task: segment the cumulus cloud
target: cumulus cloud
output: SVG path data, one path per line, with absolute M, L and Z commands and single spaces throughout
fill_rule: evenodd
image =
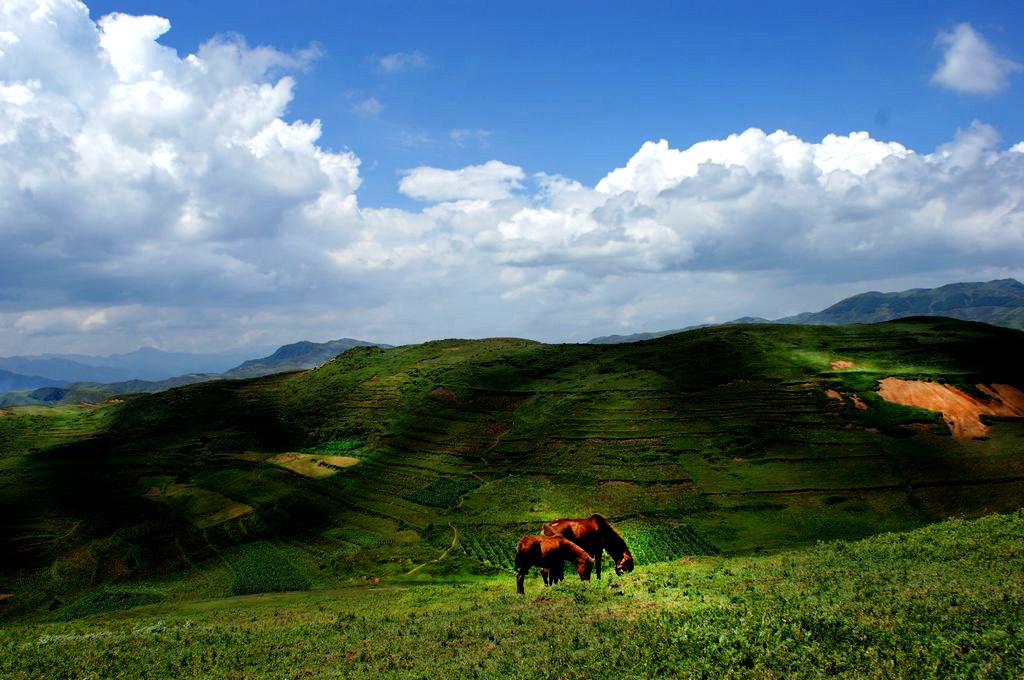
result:
M 320 121 L 287 121 L 282 117 L 293 96 L 294 81 L 287 71 L 302 68 L 315 54 L 315 48 L 294 54 L 248 45 L 239 37 L 217 37 L 183 58 L 156 40 L 171 27 L 167 19 L 111 14 L 94 23 L 83 4 L 67 0 L 42 3 L 14 0 L 4 4 L 5 48 L 0 60 L 0 86 L 4 102 L 0 114 L 0 233 L 6 246 L 0 254 L 0 268 L 6 273 L 0 289 L 0 307 L 17 307 L 45 295 L 91 303 L 135 296 L 176 296 L 190 285 L 203 285 L 227 297 L 277 292 L 283 284 L 301 285 L 280 256 L 285 252 L 309 258 L 309 236 L 345 241 L 344 220 L 354 213 L 359 161 L 355 154 L 320 148 Z M 55 291 L 49 282 L 59 268 L 63 290 Z
M 421 69 L 429 66 L 429 61 L 426 55 L 419 51 L 397 52 L 374 58 L 373 62 L 377 71 L 386 74 L 393 74 Z
M 115 14 L 93 21 L 84 6 L 72 0 L 7 0 L 0 9 L 0 295 L 0 354 L 33 351 L 116 351 L 144 344 L 190 349 L 349 336 L 400 342 L 447 336 L 522 335 L 547 339 L 579 339 L 614 331 L 671 327 L 754 314 L 771 317 L 820 307 L 847 293 L 1024 274 L 1024 141 L 1003 151 L 997 130 L 977 122 L 927 153 L 857 131 L 807 141 L 787 132 L 754 129 L 676 149 L 667 140 L 649 141 L 593 185 L 495 160 L 460 168 L 415 167 L 402 175 L 398 188 L 423 205 L 415 211 L 359 205 L 360 159 L 350 151 L 324 148 L 320 122 L 288 119 L 297 71 L 307 68 L 317 49 L 286 53 L 229 36 L 214 38 L 184 57 L 158 41 L 172 26 L 166 19 Z M 449 140 L 472 142 L 475 134 L 450 132 Z
M 525 175 L 522 168 L 493 160 L 481 165 L 469 166 L 455 170 L 449 170 L 423 166 L 408 170 L 400 181 L 399 189 L 403 194 L 418 200 L 436 202 L 464 199 L 496 200 L 506 198 L 516 189 L 520 188 Z
M 932 82 L 957 92 L 969 94 L 992 94 L 1003 90 L 1007 87 L 1009 75 L 1024 69 L 1021 64 L 998 54 L 992 46 L 968 23 L 960 23 L 948 31 L 941 32 L 935 41 L 944 51 L 942 62 L 932 77 Z

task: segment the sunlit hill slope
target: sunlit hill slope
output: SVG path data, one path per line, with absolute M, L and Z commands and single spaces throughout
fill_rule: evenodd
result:
M 602 512 L 620 526 L 642 565 L 692 554 L 750 554 L 919 526 L 955 515 L 977 515 L 1020 508 L 1024 494 L 1024 421 L 1013 416 L 1012 386 L 1024 388 L 1024 333 L 973 322 L 917 318 L 864 326 L 745 325 L 709 328 L 628 345 L 547 345 L 518 339 L 448 340 L 388 349 L 356 347 L 318 369 L 247 380 L 211 382 L 101 405 L 9 408 L 0 419 L 0 532 L 4 562 L 0 590 L 8 616 L 68 618 L 137 604 L 244 593 L 315 588 L 364 578 L 460 571 L 498 574 L 509 565 L 514 539 L 554 517 Z M 950 417 L 978 420 L 969 436 L 954 437 L 940 412 L 888 402 L 877 391 L 885 378 L 944 382 L 971 403 L 992 405 L 1005 395 L 1005 409 L 970 409 Z

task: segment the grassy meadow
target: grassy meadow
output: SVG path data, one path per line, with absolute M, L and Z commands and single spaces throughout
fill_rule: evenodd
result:
M 0 675 L 15 678 L 267 677 L 580 678 L 602 677 L 921 677 L 1017 678 L 1024 670 L 1024 513 L 951 521 L 907 533 L 885 534 L 857 542 L 837 542 L 766 557 L 698 557 L 641 567 L 628 576 L 584 583 L 572 579 L 550 590 L 531 578 L 525 598 L 514 595 L 510 576 L 409 579 L 320 590 L 157 604 L 65 622 L 11 626 L 0 639 Z
M 201 384 L 106 403 L 4 408 L 0 424 L 0 675 L 23 677 L 75 675 L 297 677 L 318 672 L 423 676 L 593 677 L 606 670 L 624 676 L 849 674 L 1013 677 L 1020 674 L 1021 516 L 1024 494 L 1024 421 L 987 416 L 985 437 L 955 440 L 939 413 L 883 401 L 877 383 L 888 376 L 943 382 L 977 394 L 976 384 L 1024 384 L 1024 332 L 933 317 L 853 326 L 744 325 L 702 329 L 629 345 L 547 345 L 519 339 L 447 340 L 394 348 L 354 348 L 316 370 Z M 550 519 L 602 512 L 619 528 L 637 556 L 638 570 L 625 578 L 561 585 L 542 593 L 538 580 L 517 600 L 509 571 L 515 541 Z

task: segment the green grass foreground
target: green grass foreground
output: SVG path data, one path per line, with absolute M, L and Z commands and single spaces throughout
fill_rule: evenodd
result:
M 952 520 L 906 533 L 883 534 L 857 542 L 836 542 L 767 557 L 701 557 L 643 567 L 626 577 L 585 584 L 572 580 L 546 591 L 536 578 L 527 583 L 527 597 L 514 596 L 511 576 L 395 581 L 337 589 L 260 595 L 148 606 L 69 622 L 9 626 L 0 630 L 0 676 L 17 678 L 72 677 L 269 677 L 590 678 L 601 677 L 935 677 L 1016 678 L 1024 676 L 1024 512 L 972 520 Z

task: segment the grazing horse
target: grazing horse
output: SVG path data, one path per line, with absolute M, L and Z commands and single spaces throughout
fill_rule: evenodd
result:
M 564 562 L 568 561 L 574 564 L 582 581 L 589 581 L 594 561 L 584 550 L 572 542 L 563 538 L 537 535 L 528 535 L 521 538 L 517 545 L 515 558 L 516 580 L 516 590 L 518 594 L 524 594 L 524 579 L 531 567 L 536 566 L 545 574 L 549 571 L 564 576 Z M 545 585 L 551 585 L 549 579 L 545 576 Z
M 601 579 L 601 563 L 603 551 L 607 551 L 614 561 L 616 574 L 620 575 L 625 572 L 631 572 L 634 567 L 634 559 L 623 538 L 601 514 L 594 514 L 587 518 L 569 519 L 559 519 L 546 523 L 542 528 L 542 535 L 565 538 L 573 542 L 583 549 L 595 562 L 596 578 Z M 564 575 L 553 568 L 546 578 L 559 582 Z

